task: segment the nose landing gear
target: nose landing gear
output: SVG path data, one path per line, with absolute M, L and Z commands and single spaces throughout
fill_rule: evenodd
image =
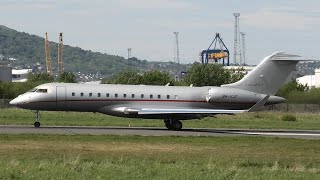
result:
M 181 121 L 172 119 L 173 118 L 168 118 L 164 120 L 165 126 L 170 130 L 175 130 L 177 131 L 182 129 L 182 125 Z
M 40 118 L 40 114 L 38 110 L 36 111 L 34 111 L 35 117 L 34 127 L 39 128 L 40 126 L 40 121 L 39 123 Z

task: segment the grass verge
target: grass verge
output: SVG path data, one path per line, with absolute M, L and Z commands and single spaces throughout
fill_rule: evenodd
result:
M 75 135 L 71 136 L 61 135 L 0 135 L 0 179 L 320 179 L 320 141 L 314 140 L 285 139 L 279 138 L 245 137 L 153 137 L 127 136 L 91 136 Z

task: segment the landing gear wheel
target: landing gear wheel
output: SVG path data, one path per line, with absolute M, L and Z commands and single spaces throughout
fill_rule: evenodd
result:
M 182 129 L 182 125 L 181 121 L 177 120 L 178 121 L 174 121 L 171 126 L 172 126 L 172 129 L 175 130 L 181 130 Z
M 165 123 L 165 125 L 167 129 L 171 129 L 171 127 L 169 123 Z
M 164 122 L 167 129 L 173 129 L 171 127 L 170 120 L 169 119 L 165 119 Z
M 40 118 L 40 114 L 38 110 L 36 111 L 34 111 L 35 117 L 34 127 L 39 128 L 40 126 L 40 121 L 39 123 Z
M 166 127 L 170 130 L 180 130 L 182 129 L 182 125 L 181 121 L 177 120 L 169 119 L 165 119 L 164 122 Z
M 40 122 L 35 122 L 34 125 L 34 127 L 39 128 L 40 126 Z

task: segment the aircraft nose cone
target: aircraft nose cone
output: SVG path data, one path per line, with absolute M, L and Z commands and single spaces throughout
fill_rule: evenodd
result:
M 11 105 L 17 105 L 18 103 L 17 99 L 16 98 L 12 100 L 8 103 Z

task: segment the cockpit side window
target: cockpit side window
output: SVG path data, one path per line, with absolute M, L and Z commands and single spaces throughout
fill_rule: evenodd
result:
M 35 92 L 46 93 L 47 93 L 47 89 L 39 89 Z

